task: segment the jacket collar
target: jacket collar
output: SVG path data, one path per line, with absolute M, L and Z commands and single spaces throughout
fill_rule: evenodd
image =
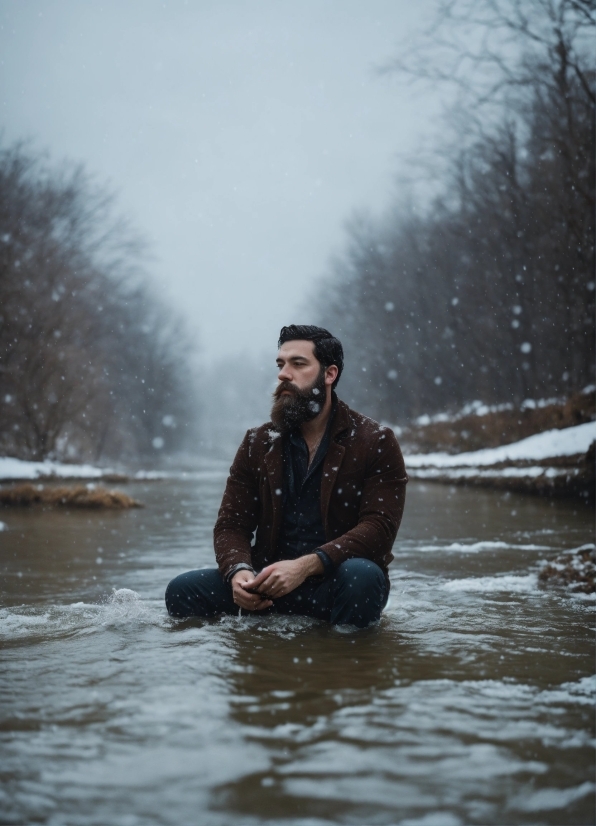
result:
M 338 399 L 334 390 L 333 393 L 333 398 L 336 403 L 336 407 L 334 419 L 331 430 L 330 437 L 331 441 L 334 441 L 338 436 L 351 427 L 353 423 L 350 414 L 350 409 L 346 403 Z

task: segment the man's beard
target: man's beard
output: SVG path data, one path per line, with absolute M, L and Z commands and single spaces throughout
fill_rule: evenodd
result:
M 273 404 L 271 412 L 271 421 L 280 432 L 288 432 L 297 428 L 304 423 L 313 419 L 321 412 L 325 403 L 325 371 L 322 367 L 318 376 L 312 385 L 301 390 L 290 382 L 284 381 L 277 386 L 273 395 Z M 290 391 L 291 395 L 281 395 L 284 390 Z

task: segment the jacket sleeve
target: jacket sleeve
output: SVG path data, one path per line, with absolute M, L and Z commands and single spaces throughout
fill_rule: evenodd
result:
M 366 558 L 386 568 L 392 558 L 391 552 L 402 518 L 405 501 L 405 490 L 408 479 L 402 454 L 394 434 L 389 428 L 380 428 L 370 445 L 366 472 L 361 489 L 357 526 L 319 548 L 328 555 L 335 566 L 350 558 L 359 557 Z
M 237 564 L 244 563 L 252 566 L 251 553 L 251 540 L 257 526 L 259 505 L 258 494 L 258 482 L 251 468 L 251 454 L 255 432 L 249 429 L 238 450 L 230 470 L 218 515 L 214 528 L 214 545 L 217 564 L 224 579 Z

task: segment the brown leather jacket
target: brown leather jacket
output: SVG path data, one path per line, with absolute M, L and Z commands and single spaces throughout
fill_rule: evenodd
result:
M 331 431 L 330 445 L 324 461 L 321 489 L 321 507 L 327 543 L 321 546 L 336 566 L 351 557 L 365 557 L 377 563 L 387 575 L 387 567 L 393 558 L 391 551 L 402 517 L 407 479 L 403 458 L 395 436 L 391 430 L 352 410 L 343 401 L 338 401 Z M 215 554 L 220 571 L 224 577 L 238 563 L 247 563 L 259 570 L 274 561 L 282 522 L 283 449 L 281 434 L 269 423 L 248 431 L 233 462 L 214 530 Z M 256 530 L 255 543 L 250 545 Z

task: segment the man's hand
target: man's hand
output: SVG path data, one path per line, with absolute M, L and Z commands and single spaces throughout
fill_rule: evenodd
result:
M 302 584 L 307 577 L 324 573 L 324 565 L 316 554 L 309 554 L 294 560 L 282 560 L 266 567 L 254 578 L 250 577 L 250 581 L 246 582 L 243 586 L 270 599 L 276 599 L 289 593 Z
M 256 611 L 263 610 L 272 605 L 271 600 L 259 594 L 250 593 L 245 589 L 248 582 L 254 582 L 254 575 L 249 571 L 245 569 L 241 569 L 232 577 L 231 581 L 234 603 L 238 605 L 239 607 L 249 611 Z

